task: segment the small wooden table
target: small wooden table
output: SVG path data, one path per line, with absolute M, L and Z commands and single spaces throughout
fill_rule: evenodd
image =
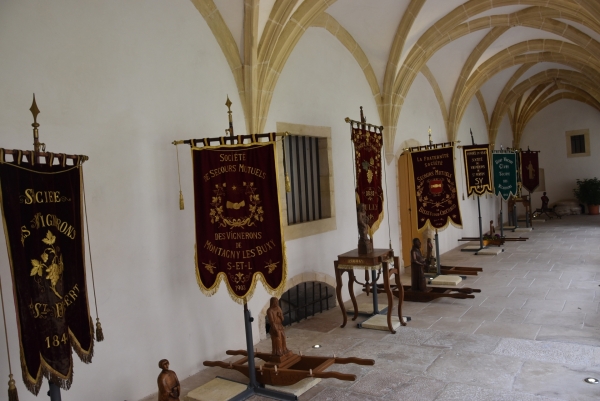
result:
M 522 203 L 525 208 L 526 222 L 526 227 L 529 228 L 529 227 L 533 228 L 533 222 L 530 203 L 529 199 L 529 195 L 523 195 L 519 198 L 511 196 L 508 201 L 508 208 L 512 216 L 512 219 L 509 214 L 509 224 L 511 220 L 512 220 L 513 225 L 518 229 L 518 219 L 516 214 L 514 211 L 514 207 L 516 203 Z
M 354 310 L 353 322 L 358 316 L 358 307 L 353 288 L 354 282 L 361 284 L 355 279 L 354 269 L 370 270 L 373 275 L 373 298 L 374 314 L 378 314 L 377 305 L 377 294 L 380 292 L 385 292 L 388 298 L 387 319 L 388 327 L 391 333 L 395 333 L 391 322 L 393 302 L 393 297 L 389 279 L 394 276 L 395 286 L 399 292 L 398 314 L 399 320 L 402 326 L 407 326 L 402 317 L 402 307 L 404 292 L 400 279 L 399 258 L 394 255 L 393 250 L 389 249 L 374 249 L 373 252 L 366 254 L 359 254 L 357 248 L 351 251 L 337 256 L 338 260 L 334 262 L 336 282 L 336 291 L 337 299 L 341 309 L 343 317 L 343 324 L 339 327 L 345 327 L 347 320 L 347 315 L 342 298 L 341 291 L 343 286 L 342 279 L 343 273 L 348 272 L 348 287 Z M 375 272 L 381 268 L 383 272 L 383 287 L 381 290 L 375 281 Z M 389 269 L 388 263 L 393 260 L 394 262 L 394 269 Z

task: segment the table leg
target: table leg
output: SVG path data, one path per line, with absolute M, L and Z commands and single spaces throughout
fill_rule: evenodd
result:
M 354 310 L 354 316 L 352 319 L 354 322 L 358 317 L 359 312 L 356 299 L 354 292 L 353 285 L 354 287 L 355 277 L 354 270 L 350 268 L 347 272 L 349 277 L 348 280 L 348 290 L 350 295 Z
M 387 295 L 388 301 L 387 320 L 388 328 L 393 335 L 397 332 L 393 329 L 391 320 L 393 304 L 393 298 L 390 286 L 389 279 L 389 270 L 387 261 L 383 261 L 382 264 L 384 284 L 384 290 Z
M 394 256 L 394 267 L 395 279 L 395 283 L 398 289 L 399 294 L 398 299 L 399 299 L 398 304 L 398 315 L 400 322 L 402 326 L 406 326 L 406 323 L 403 318 L 402 311 L 402 306 L 404 298 L 404 289 L 400 277 L 400 266 L 399 257 Z
M 343 324 L 339 327 L 345 327 L 347 320 L 347 316 L 342 297 L 341 293 L 343 285 L 342 280 L 342 271 L 338 267 L 338 261 L 334 261 L 334 267 L 336 282 L 336 295 L 343 317 Z
M 373 315 L 377 315 L 379 314 L 378 303 L 378 289 L 376 279 L 377 281 L 377 274 L 375 270 L 371 270 L 372 282 L 373 291 L 372 295 L 373 299 Z

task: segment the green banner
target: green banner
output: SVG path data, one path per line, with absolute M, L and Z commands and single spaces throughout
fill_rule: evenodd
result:
M 498 153 L 494 152 L 492 155 L 494 180 L 495 194 L 501 196 L 505 201 L 512 195 L 517 195 L 517 167 L 516 154 L 513 152 L 506 152 Z

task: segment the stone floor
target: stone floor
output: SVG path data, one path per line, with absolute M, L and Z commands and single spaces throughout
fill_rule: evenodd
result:
M 404 302 L 403 312 L 413 319 L 406 327 L 400 327 L 396 333 L 358 328 L 351 320 L 345 328 L 338 327 L 342 319 L 340 309 L 336 308 L 294 325 L 286 329 L 288 348 L 306 355 L 322 355 L 351 356 L 375 359 L 375 366 L 335 365 L 329 369 L 358 376 L 354 382 L 325 379 L 298 399 L 306 401 L 345 400 L 351 401 L 398 400 L 448 401 L 482 400 L 499 401 L 600 400 L 600 384 L 588 384 L 583 381 L 586 377 L 600 378 L 600 216 L 581 215 L 539 223 L 531 233 L 518 233 L 529 238 L 526 242 L 506 242 L 503 253 L 496 256 L 479 256 L 455 249 L 441 256 L 442 264 L 449 265 L 484 267 L 478 277 L 469 277 L 463 285 L 481 289 L 474 299 L 458 300 L 447 298 L 427 303 Z M 208 368 L 182 381 L 183 395 L 218 375 L 243 382 L 246 377 L 234 371 L 217 368 Z M 257 346 L 260 351 L 270 351 L 270 340 L 263 340 Z M 267 398 L 255 396 L 251 401 L 261 401 Z M 156 400 L 155 394 L 140 401 Z M 321 349 L 311 348 L 315 344 L 321 344 Z M 405 277 L 402 282 L 411 282 Z

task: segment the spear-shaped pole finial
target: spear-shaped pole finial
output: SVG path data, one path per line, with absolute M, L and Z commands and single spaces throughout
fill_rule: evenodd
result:
M 433 142 L 431 132 L 432 132 L 430 126 L 428 130 L 429 141 L 429 145 L 433 145 Z
M 364 129 L 366 128 L 365 123 L 366 125 L 366 117 L 363 112 L 363 108 L 364 107 L 360 106 L 360 118 L 362 125 L 362 129 Z
M 232 138 L 234 135 L 234 131 L 232 121 L 232 114 L 231 107 L 232 103 L 227 95 L 227 100 L 225 104 L 228 108 L 228 114 L 229 124 L 229 128 L 225 130 L 227 134 L 228 133 Z
M 35 94 L 33 94 L 33 101 L 30 110 L 33 116 L 34 120 L 32 125 L 33 129 L 34 147 L 34 152 L 39 153 L 41 148 L 41 151 L 45 151 L 45 144 L 39 142 L 39 134 L 38 127 L 41 125 L 37 121 L 37 116 L 40 112 L 36 103 Z

